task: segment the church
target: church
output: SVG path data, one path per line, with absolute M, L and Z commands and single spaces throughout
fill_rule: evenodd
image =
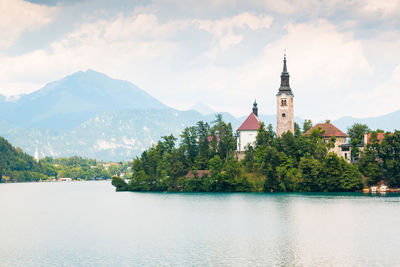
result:
M 277 137 L 281 137 L 285 133 L 289 131 L 294 134 L 294 112 L 293 103 L 294 95 L 290 86 L 289 80 L 290 76 L 287 67 L 286 55 L 284 55 L 283 64 L 283 69 L 281 75 L 281 81 L 277 96 L 277 116 L 276 133 Z M 258 130 L 260 126 L 260 121 L 258 117 L 258 108 L 255 100 L 252 111 L 245 121 L 243 123 L 237 130 L 237 147 L 236 156 L 238 160 L 242 160 L 245 155 L 246 148 L 250 145 L 254 147 Z M 322 137 L 325 142 L 327 142 L 333 137 L 337 137 L 334 146 L 329 152 L 334 152 L 339 156 L 350 162 L 351 158 L 351 146 L 347 142 L 348 136 L 333 125 L 328 122 L 324 124 L 321 123 L 316 125 L 304 134 L 306 135 L 310 134 L 313 129 L 321 129 L 324 133 Z
M 278 91 L 277 98 L 277 123 L 276 128 L 277 136 L 279 137 L 283 134 L 288 131 L 294 132 L 294 117 L 293 100 L 294 96 L 289 83 L 289 78 L 290 76 L 287 70 L 286 56 L 285 54 L 283 62 L 283 70 L 281 74 L 281 83 Z M 258 117 L 258 109 L 256 100 L 253 105 L 253 108 L 251 113 L 237 130 L 237 150 L 236 154 L 238 159 L 240 160 L 244 158 L 244 152 L 246 151 L 246 147 L 250 145 L 254 147 L 258 130 L 260 126 L 260 121 Z

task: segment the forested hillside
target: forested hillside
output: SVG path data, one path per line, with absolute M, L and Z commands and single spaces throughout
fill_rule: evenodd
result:
M 122 179 L 114 178 L 112 183 L 120 190 L 142 191 L 231 192 L 249 191 L 280 192 L 318 192 L 353 191 L 362 189 L 362 176 L 357 166 L 347 162 L 333 153 L 328 153 L 329 149 L 333 147 L 334 139 L 326 143 L 322 138 L 323 131 L 315 129 L 310 135 L 304 135 L 305 124 L 302 132 L 299 126 L 295 124 L 295 133 L 287 132 L 281 137 L 277 137 L 271 125 L 266 128 L 263 123 L 259 128 L 255 146 L 247 148 L 245 159 L 239 162 L 234 155 L 236 144 L 231 125 L 224 122 L 221 116 L 217 116 L 216 120 L 210 125 L 201 121 L 196 126 L 188 127 L 182 132 L 179 146 L 174 145 L 178 138 L 171 135 L 163 137 L 157 145 L 142 153 L 141 157 L 134 160 L 132 165 L 133 175 L 129 184 L 125 183 Z M 202 174 L 192 177 L 185 177 L 188 171 Z
M 11 181 L 16 181 L 20 182 L 27 181 L 36 181 L 47 178 L 49 176 L 54 176 L 55 172 L 54 168 L 47 164 L 38 163 L 33 157 L 23 152 L 22 149 L 13 147 L 7 140 L 0 136 L 0 182 L 4 176 Z
M 128 171 L 128 163 L 124 162 L 114 163 L 109 163 L 75 156 L 67 158 L 56 158 L 46 157 L 38 162 L 31 156 L 23 152 L 22 149 L 13 147 L 7 140 L 0 136 L 0 182 L 27 182 L 43 180 L 53 180 L 59 178 L 71 178 L 75 180 L 91 180 L 108 179 L 112 176 L 124 174 Z

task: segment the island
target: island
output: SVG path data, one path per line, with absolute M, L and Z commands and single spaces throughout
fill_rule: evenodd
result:
M 247 145 L 242 161 L 238 159 L 236 137 L 230 124 L 223 121 L 221 115 L 217 115 L 215 120 L 210 124 L 200 121 L 194 126 L 185 128 L 178 139 L 172 135 L 162 137 L 158 143 L 144 152 L 132 162 L 132 176 L 128 180 L 113 176 L 112 183 L 118 191 L 219 192 L 351 192 L 361 190 L 365 187 L 376 184 L 382 181 L 393 187 L 400 187 L 400 131 L 382 135 L 382 131 L 370 131 L 366 125 L 356 124 L 348 130 L 350 142 L 357 149 L 353 149 L 350 162 L 332 151 L 336 141 L 335 135 L 328 140 L 323 138 L 324 132 L 321 128 L 311 128 L 311 121 L 306 120 L 301 128 L 295 122 L 294 133 L 287 131 L 278 137 L 270 124 L 267 128 L 261 121 L 253 146 Z M 370 137 L 367 144 L 363 143 L 365 133 Z

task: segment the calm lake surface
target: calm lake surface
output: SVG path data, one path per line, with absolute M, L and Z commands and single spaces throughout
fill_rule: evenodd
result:
M 116 192 L 109 182 L 66 182 L 62 183 L 42 183 L 0 184 L 0 266 L 277 266 L 400 266 L 400 197 L 373 197 L 356 194 L 341 195 L 295 194 L 189 194 Z

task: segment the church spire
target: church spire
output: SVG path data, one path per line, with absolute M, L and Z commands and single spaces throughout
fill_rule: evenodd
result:
M 253 112 L 258 118 L 258 109 L 256 99 L 253 104 Z
M 287 72 L 286 57 L 286 53 L 284 53 L 284 64 L 282 73 L 289 73 Z
M 284 55 L 283 65 L 283 69 L 281 75 L 281 83 L 278 94 L 279 95 L 282 93 L 287 93 L 285 94 L 293 95 L 290 87 L 289 80 L 290 76 L 287 70 L 287 66 L 286 53 Z

